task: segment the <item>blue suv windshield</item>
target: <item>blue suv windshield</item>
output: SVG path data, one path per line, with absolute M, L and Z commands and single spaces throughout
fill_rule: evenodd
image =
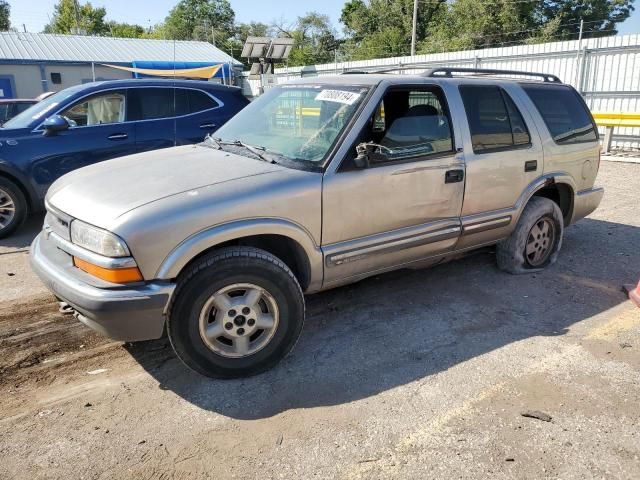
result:
M 40 122 L 47 118 L 48 114 L 54 110 L 72 96 L 82 89 L 86 88 L 83 84 L 77 86 L 68 88 L 48 97 L 32 106 L 21 113 L 17 115 L 2 126 L 3 129 L 11 129 L 28 128 L 36 121 Z

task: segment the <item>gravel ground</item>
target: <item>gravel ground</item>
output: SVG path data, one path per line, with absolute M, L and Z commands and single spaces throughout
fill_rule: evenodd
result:
M 453 478 L 529 479 L 640 478 L 640 312 L 624 296 L 620 287 L 640 277 L 640 164 L 603 162 L 598 180 L 607 190 L 602 205 L 593 215 L 568 229 L 558 264 L 537 275 L 511 276 L 497 270 L 492 252 L 484 252 L 428 270 L 395 272 L 308 298 L 308 322 L 296 350 L 274 370 L 255 378 L 233 381 L 212 381 L 186 370 L 173 355 L 166 341 L 124 344 L 105 339 L 57 312 L 55 303 L 28 269 L 26 250 L 42 219 L 36 217 L 20 236 L 0 243 L 0 479 L 68 478 L 109 479 L 291 478 L 398 479 Z

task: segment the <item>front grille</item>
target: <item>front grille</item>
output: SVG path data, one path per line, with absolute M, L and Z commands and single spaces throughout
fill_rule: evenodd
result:
M 44 228 L 49 230 L 54 233 L 55 233 L 66 240 L 70 240 L 70 219 L 64 218 L 61 214 L 60 216 L 50 211 L 48 211 L 45 217 L 44 224 Z

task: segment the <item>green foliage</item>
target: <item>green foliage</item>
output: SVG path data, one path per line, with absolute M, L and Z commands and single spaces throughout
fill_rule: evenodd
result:
M 384 56 L 408 55 L 410 51 L 414 0 L 372 0 L 366 4 L 363 0 L 351 0 L 344 5 L 340 20 L 345 26 L 345 33 L 349 38 L 349 44 L 353 56 L 360 59 Z M 424 38 L 429 34 L 434 24 L 442 20 L 447 8 L 447 4 L 445 0 L 420 1 L 418 9 L 417 38 Z
M 216 44 L 225 42 L 233 36 L 235 14 L 227 0 L 181 0 L 169 13 L 165 20 L 162 32 L 166 38 L 181 40 L 196 40 L 211 41 Z
M 288 65 L 306 65 L 324 63 L 330 62 L 334 60 L 334 53 L 337 47 L 335 34 L 328 16 L 314 12 L 310 12 L 298 18 L 293 30 L 289 32 L 284 32 L 294 39 L 295 43 L 288 61 Z
M 147 36 L 147 33 L 143 27 L 135 24 L 121 23 L 113 21 L 109 21 L 107 24 L 110 32 L 110 36 L 114 37 L 123 38 L 142 38 Z
M 102 7 L 94 8 L 90 2 L 83 4 L 76 3 L 74 0 L 59 0 L 58 4 L 54 8 L 54 13 L 50 23 L 45 26 L 44 33 L 53 33 L 70 34 L 79 31 L 89 35 L 109 35 L 109 27 L 105 21 L 106 9 Z
M 625 20 L 633 10 L 633 0 L 545 0 L 528 2 L 523 0 L 456 0 L 452 1 L 424 0 L 419 3 L 417 29 L 418 53 L 427 53 L 511 45 L 534 42 L 574 39 L 578 36 L 580 19 L 584 20 L 584 37 L 616 34 L 615 25 Z M 347 39 L 345 45 L 347 57 L 357 59 L 407 55 L 410 50 L 413 0 L 349 0 L 343 7 L 341 19 Z
M 10 6 L 6 0 L 0 0 L 0 31 L 6 31 L 11 28 L 10 19 Z

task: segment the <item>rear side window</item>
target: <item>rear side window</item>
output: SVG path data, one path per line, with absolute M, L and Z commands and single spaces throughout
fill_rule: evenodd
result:
M 211 97 L 202 91 L 198 90 L 189 90 L 189 104 L 191 113 L 195 113 L 201 111 L 218 107 L 220 104 Z
M 592 118 L 586 106 L 576 91 L 569 87 L 551 87 L 543 85 L 523 85 L 523 89 L 531 99 L 541 115 L 555 142 L 559 144 L 566 144 L 596 141 L 598 137 Z
M 170 88 L 134 88 L 129 90 L 129 120 L 146 120 L 164 118 L 169 118 L 174 116 L 174 89 Z
M 475 153 L 483 153 L 529 145 L 531 141 L 529 132 L 520 112 L 507 93 L 498 86 L 475 86 L 468 85 L 459 87 L 470 128 L 473 148 Z
M 202 111 L 219 107 L 220 103 L 201 90 L 176 88 L 176 116 L 184 115 L 192 113 L 197 113 Z

